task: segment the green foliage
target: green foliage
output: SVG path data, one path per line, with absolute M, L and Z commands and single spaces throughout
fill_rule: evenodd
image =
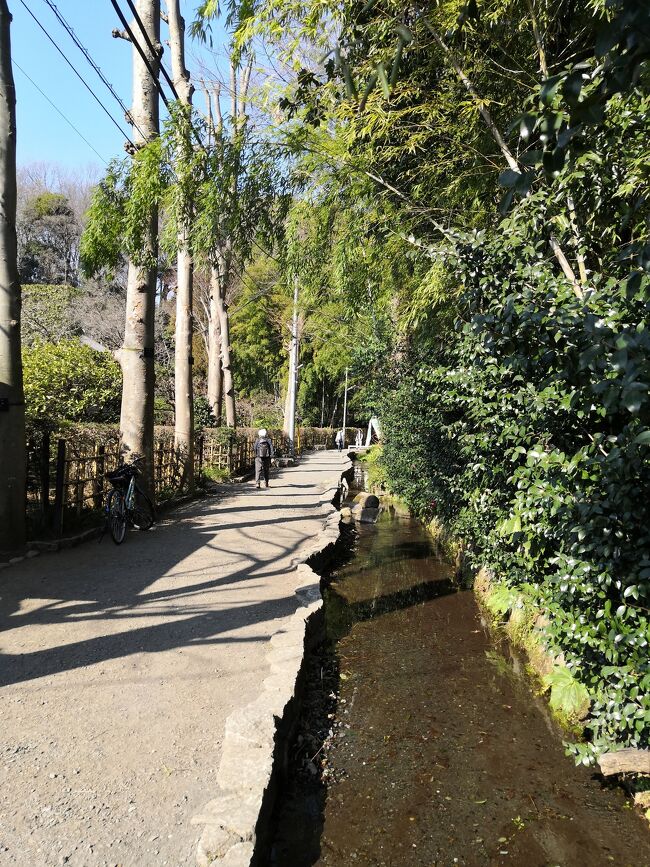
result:
M 216 420 L 211 410 L 210 405 L 206 397 L 201 396 L 194 396 L 194 425 L 196 430 L 201 430 L 205 428 L 216 426 Z
M 55 430 L 63 421 L 96 422 L 116 422 L 119 418 L 121 387 L 121 370 L 110 354 L 98 352 L 74 339 L 66 339 L 56 344 L 40 343 L 23 348 L 23 369 L 26 410 L 29 422 Z
M 199 262 L 224 268 L 228 263 L 222 260 L 235 255 L 240 264 L 249 261 L 256 243 L 271 247 L 282 223 L 288 199 L 285 195 L 285 177 L 278 172 L 275 151 L 268 141 L 254 139 L 246 125 L 242 130 L 221 131 L 215 144 L 209 152 L 203 152 L 200 168 L 193 193 L 194 213 L 190 237 L 193 253 Z
M 105 268 L 112 272 L 125 255 L 141 267 L 155 267 L 157 263 L 156 251 L 149 248 L 148 238 L 152 209 L 159 207 L 163 201 L 169 184 L 169 167 L 163 160 L 162 139 L 156 139 L 136 152 L 132 159 L 121 161 L 113 160 L 105 176 L 95 189 L 87 216 L 87 224 L 81 239 L 80 255 L 82 268 L 86 276 L 93 276 Z
M 229 478 L 229 472 L 226 467 L 206 466 L 203 470 L 203 476 L 210 481 L 219 483 L 226 482 Z
M 584 717 L 589 707 L 589 694 L 585 686 L 577 680 L 569 669 L 563 666 L 556 666 L 552 672 L 544 678 L 544 686 L 550 690 L 550 696 L 549 703 L 557 714 L 568 723 L 574 723 Z
M 31 284 L 22 287 L 21 337 L 23 344 L 30 345 L 42 341 L 54 343 L 62 339 L 72 337 L 78 328 L 75 321 L 74 309 L 81 293 L 79 289 L 66 285 Z
M 524 175 L 504 172 L 506 218 L 471 233 L 454 231 L 446 243 L 428 246 L 437 268 L 443 260 L 447 286 L 459 286 L 454 333 L 429 332 L 436 320 L 413 318 L 383 396 L 384 459 L 390 487 L 424 518 L 437 517 L 465 541 L 469 561 L 488 566 L 514 589 L 533 584 L 539 605 L 548 614 L 547 641 L 566 658 L 570 674 L 554 674 L 555 700 L 572 712 L 588 694 L 587 743 L 569 746 L 578 761 L 590 762 L 613 743 L 644 748 L 650 746 L 650 618 L 650 278 L 648 274 L 648 175 L 639 168 L 647 160 L 650 135 L 647 106 L 649 42 L 636 25 L 639 6 L 631 1 L 611 5 L 610 22 L 603 20 L 595 55 L 543 84 L 516 127 L 530 150 L 524 161 Z M 581 249 L 589 279 L 576 287 L 567 280 L 550 251 L 551 232 L 574 262 Z M 509 593 L 504 589 L 499 609 L 509 610 Z
M 236 353 L 235 385 L 237 393 L 249 396 L 261 390 L 272 392 L 280 377 L 281 370 L 286 364 L 287 355 L 283 343 L 283 320 L 288 317 L 288 291 L 280 280 L 276 264 L 268 257 L 258 256 L 247 269 L 235 303 L 231 309 L 231 334 Z
M 497 583 L 492 589 L 485 599 L 485 605 L 493 616 L 503 619 L 512 609 L 517 598 L 517 593 L 505 584 Z
M 366 469 L 368 486 L 370 490 L 383 487 L 387 480 L 387 476 L 383 461 L 383 450 L 380 445 L 376 445 L 359 455 L 358 460 L 362 462 Z
M 456 333 L 454 346 L 410 353 L 392 391 L 386 394 L 382 422 L 386 433 L 385 456 L 389 486 L 425 518 L 436 515 L 467 541 L 470 560 L 489 565 L 514 586 L 534 581 L 543 607 L 551 616 L 550 637 L 567 658 L 576 677 L 589 689 L 592 706 L 587 728 L 597 749 L 617 738 L 631 745 L 647 745 L 650 726 L 647 607 L 650 595 L 650 542 L 648 425 L 650 421 L 650 340 L 647 328 L 649 279 L 639 274 L 599 282 L 583 302 L 554 274 L 548 263 L 526 253 L 529 240 L 504 248 L 498 236 L 492 243 L 483 237 L 464 247 L 454 265 L 466 285 L 465 305 L 472 316 Z M 621 704 L 632 707 L 631 717 L 621 714 Z

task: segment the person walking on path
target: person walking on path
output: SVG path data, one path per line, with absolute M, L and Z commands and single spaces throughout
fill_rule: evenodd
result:
M 343 430 L 339 430 L 336 435 L 335 440 L 336 445 L 339 452 L 343 449 L 344 443 L 344 434 Z
M 361 447 L 363 443 L 363 437 L 361 429 L 357 429 L 356 437 L 355 442 L 356 447 Z
M 258 436 L 254 443 L 255 465 L 255 484 L 259 490 L 262 477 L 264 478 L 265 486 L 269 488 L 269 479 L 271 460 L 274 454 L 272 440 L 268 437 L 266 429 L 263 428 L 258 431 Z

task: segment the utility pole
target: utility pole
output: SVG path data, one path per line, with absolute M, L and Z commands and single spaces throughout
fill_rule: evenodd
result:
M 142 265 L 132 258 L 128 264 L 127 289 L 124 341 L 118 355 L 123 374 L 123 383 L 120 422 L 121 453 L 127 461 L 137 454 L 145 458 L 144 475 L 145 486 L 152 492 L 154 488 L 154 393 L 155 373 L 154 320 L 157 274 L 158 244 L 158 206 L 150 203 L 147 207 L 147 228 L 142 241 L 148 264 Z M 134 145 L 140 150 L 159 136 L 159 97 L 157 84 L 160 58 L 160 0 L 136 0 L 136 10 L 147 38 L 134 25 L 133 34 L 147 63 L 133 43 L 133 102 L 131 112 Z M 115 30 L 113 36 L 122 37 L 120 31 Z
M 21 317 L 21 292 L 17 264 L 16 217 L 16 98 L 11 64 L 10 31 L 11 16 L 5 0 L 0 0 L 0 549 L 5 550 L 21 547 L 25 540 L 25 495 L 26 473 L 25 412 L 22 371 L 20 323 Z
M 192 351 L 194 321 L 193 306 L 193 261 L 190 245 L 190 237 L 193 202 L 186 193 L 181 192 L 181 214 L 178 220 L 177 243 L 177 277 L 174 370 L 175 404 L 175 444 L 177 459 L 182 467 L 181 486 L 192 492 L 195 486 L 194 471 L 194 437 Z M 175 86 L 186 114 L 183 126 L 177 131 L 176 158 L 178 171 L 181 176 L 185 174 L 184 162 L 192 151 L 190 126 L 192 121 L 192 97 L 194 89 L 185 62 L 185 24 L 180 9 L 180 0 L 166 0 L 172 65 Z
M 347 411 L 348 382 L 348 372 L 349 368 L 346 366 L 345 375 L 345 386 L 344 397 L 343 420 L 343 448 L 347 447 L 346 446 L 346 433 Z
M 296 274 L 294 281 L 293 313 L 289 364 L 288 401 L 288 415 L 285 426 L 285 432 L 289 441 L 289 450 L 292 458 L 295 454 L 295 424 L 298 368 L 298 278 Z

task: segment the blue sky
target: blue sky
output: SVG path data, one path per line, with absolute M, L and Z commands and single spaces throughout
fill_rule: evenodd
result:
M 103 162 L 123 155 L 124 138 L 105 114 L 28 13 L 20 0 L 8 0 L 13 19 L 11 29 L 12 55 L 17 96 L 17 159 L 19 166 L 34 162 L 50 162 L 72 169 L 93 164 L 103 168 Z M 131 46 L 123 40 L 111 37 L 112 28 L 122 27 L 109 0 L 53 0 L 56 6 L 127 106 L 131 104 Z M 130 129 L 124 120 L 122 110 L 57 20 L 45 0 L 24 0 L 26 4 L 47 30 L 123 129 L 130 134 Z M 28 75 L 70 120 L 90 144 L 85 143 L 48 102 L 24 73 Z M 183 2 L 182 7 L 187 26 L 193 20 L 194 2 Z M 193 56 L 201 53 L 199 49 L 190 47 L 187 64 L 194 65 Z M 119 0 L 128 20 L 132 19 L 125 1 Z M 164 60 L 170 72 L 169 52 L 166 47 Z

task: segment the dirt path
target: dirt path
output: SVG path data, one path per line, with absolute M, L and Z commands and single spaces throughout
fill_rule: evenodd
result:
M 212 796 L 226 716 L 254 699 L 269 669 L 264 657 L 268 639 L 296 609 L 292 568 L 324 523 L 318 497 L 323 488 L 337 482 L 343 458 L 335 452 L 318 452 L 304 459 L 300 467 L 282 471 L 266 492 L 245 484 L 234 488 L 236 495 L 192 503 L 146 534 L 133 533 L 119 549 L 108 539 L 21 563 L 0 574 L 0 758 L 0 864 L 34 867 L 65 864 L 92 867 L 99 865 L 192 865 L 200 828 L 190 822 Z

